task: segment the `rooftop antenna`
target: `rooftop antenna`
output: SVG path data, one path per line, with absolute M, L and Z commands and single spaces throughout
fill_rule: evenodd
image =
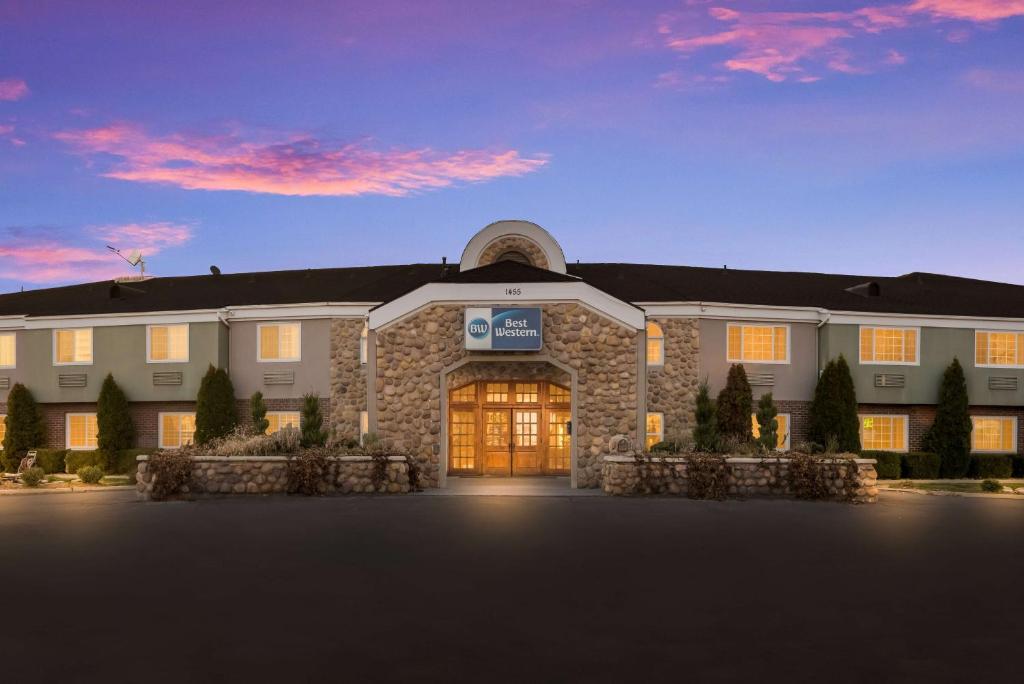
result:
M 116 254 L 133 267 L 137 266 L 140 268 L 139 279 L 145 279 L 145 264 L 142 253 L 138 249 L 134 249 L 126 256 L 118 249 L 110 245 L 106 245 L 107 249 Z

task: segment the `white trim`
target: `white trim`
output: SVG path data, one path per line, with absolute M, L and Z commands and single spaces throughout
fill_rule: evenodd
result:
M 636 330 L 644 330 L 645 320 L 643 311 L 583 282 L 552 283 L 512 283 L 490 284 L 468 283 L 429 283 L 371 311 L 369 317 L 369 329 L 378 330 L 412 315 L 428 305 L 447 304 L 461 306 L 484 305 L 510 305 L 521 306 L 571 302 L 580 304 L 626 327 Z M 522 290 L 522 295 L 510 295 L 505 292 L 507 288 L 516 288 Z
M 76 328 L 56 328 L 51 330 L 52 348 L 52 366 L 93 366 L 95 359 L 95 336 L 91 327 L 80 327 Z M 78 331 L 81 330 L 90 330 L 90 361 L 80 361 L 62 362 L 58 361 L 58 352 L 57 337 L 60 332 Z M 76 340 L 75 346 L 78 345 Z
M 0 339 L 10 337 L 13 342 L 13 349 L 14 363 L 10 365 L 0 365 L 0 370 L 12 370 L 17 368 L 17 334 L 14 330 L 7 332 L 0 332 Z
M 1019 335 L 1024 335 L 1024 330 L 1002 330 L 980 329 L 974 329 L 974 363 L 975 367 L 980 368 L 1008 369 L 1019 369 L 1024 368 L 1024 364 L 988 364 L 990 363 L 981 364 L 977 363 L 978 353 L 978 333 L 984 333 L 988 334 L 997 333 L 1001 334 L 1008 333 Z M 990 350 L 986 350 L 986 358 L 988 358 Z M 1019 336 L 1016 344 L 1022 343 Z
M 464 272 L 480 266 L 479 259 L 489 245 L 497 240 L 508 237 L 521 237 L 533 242 L 544 252 L 548 262 L 548 270 L 560 273 L 567 273 L 564 254 L 560 246 L 550 233 L 535 223 L 521 220 L 501 220 L 487 225 L 473 236 L 467 244 L 460 259 L 460 272 Z
M 65 414 L 65 449 L 73 451 L 89 451 L 98 449 L 98 414 L 95 412 L 75 412 Z M 70 426 L 71 418 L 82 416 L 86 417 L 93 416 L 96 420 L 97 425 L 96 446 L 84 446 L 76 447 L 70 445 Z
M 809 307 L 792 307 L 696 302 L 635 302 L 634 304 L 644 309 L 648 317 L 681 317 L 785 322 L 787 323 L 798 322 L 819 323 L 828 312 L 824 309 Z
M 920 366 L 920 362 L 922 347 L 922 342 L 921 327 L 915 327 L 883 326 L 875 325 L 858 325 L 858 354 L 857 359 L 859 365 L 916 366 Z M 911 362 L 901 361 L 882 361 L 872 360 L 866 362 L 862 360 L 862 333 L 864 329 L 876 330 L 881 329 L 907 331 L 915 331 L 916 335 L 915 356 L 915 360 Z M 873 356 L 875 351 L 875 340 L 873 335 L 872 346 L 872 350 Z M 906 344 L 904 337 L 904 353 Z
M 185 312 L 153 312 L 45 317 L 31 317 L 25 319 L 25 329 L 45 329 L 94 327 L 113 327 L 135 325 L 217 322 L 219 318 L 219 310 L 202 310 Z
M 755 365 L 791 365 L 791 353 L 792 333 L 790 324 L 786 323 L 772 323 L 768 321 L 761 322 L 733 322 L 727 323 L 726 330 L 726 362 L 733 363 Z M 786 359 L 782 361 L 774 360 L 770 361 L 758 360 L 745 360 L 741 358 L 730 358 L 728 349 L 729 345 L 729 329 L 733 327 L 740 327 L 741 333 L 740 354 L 742 358 L 743 350 L 743 337 L 742 326 L 755 327 L 769 327 L 773 328 L 772 338 L 773 352 L 774 354 L 774 328 L 778 327 L 782 327 L 786 328 Z
M 1020 330 L 1024 323 L 1024 319 L 998 318 L 982 318 L 963 316 L 938 316 L 898 314 L 843 312 L 832 313 L 831 323 L 903 327 L 928 327 L 968 329 L 988 326 L 998 331 Z
M 24 329 L 25 325 L 26 317 L 22 315 L 16 316 L 0 316 L 0 330 L 7 330 L 14 331 L 20 329 Z
M 296 363 L 301 362 L 302 354 L 302 326 L 301 321 L 290 320 L 292 321 L 279 321 L 263 323 L 257 325 L 257 363 Z M 298 330 L 297 349 L 298 356 L 294 357 L 274 359 L 264 359 L 262 353 L 262 329 L 266 327 L 279 327 L 284 325 L 293 326 L 297 326 Z
M 169 412 L 158 412 L 158 449 L 165 450 L 174 450 L 179 449 L 184 445 L 180 443 L 181 426 L 179 421 L 178 431 L 179 433 L 179 444 L 176 446 L 164 446 L 164 435 L 163 418 L 166 416 L 174 416 L 178 417 L 185 416 L 192 416 L 194 420 L 196 414 L 195 411 L 171 411 Z M 194 433 L 193 435 L 193 444 L 194 442 Z
M 153 364 L 184 363 L 189 363 L 190 353 L 190 324 L 186 323 L 180 323 L 178 324 L 159 324 L 146 326 L 146 344 L 147 364 Z M 184 359 L 175 359 L 157 360 L 152 358 L 151 330 L 155 327 L 162 327 L 167 328 L 184 326 L 186 330 L 186 354 Z
M 909 453 L 909 414 L 894 414 L 858 413 L 858 428 L 862 449 L 866 451 L 886 451 L 896 453 Z M 864 448 L 863 439 L 863 420 L 866 418 L 903 418 L 904 445 L 904 449 L 886 448 Z
M 1016 454 L 1018 450 L 1018 430 L 1019 428 L 1017 416 L 1007 415 L 971 415 L 972 425 L 972 431 L 970 452 L 981 454 Z M 1010 451 L 1001 450 L 984 450 L 974 448 L 974 419 L 990 419 L 1002 421 L 1010 418 L 1013 422 L 1012 437 L 1012 447 Z
M 226 314 L 229 319 L 236 320 L 264 320 L 268 321 L 327 318 L 365 318 L 368 313 L 379 302 L 349 303 L 339 303 L 325 302 L 323 303 L 312 303 L 281 305 L 250 305 L 234 307 L 227 307 Z

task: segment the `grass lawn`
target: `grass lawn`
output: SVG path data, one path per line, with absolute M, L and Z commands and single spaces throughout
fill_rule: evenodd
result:
M 981 487 L 981 480 L 968 482 L 959 481 L 945 482 L 939 482 L 931 481 L 921 482 L 909 480 L 896 480 L 887 482 L 884 486 L 905 489 L 916 489 L 926 491 L 937 491 L 961 493 L 972 493 L 983 494 L 992 492 L 985 492 Z M 999 480 L 1004 487 L 1024 487 L 1024 483 L 1017 481 L 1009 481 Z

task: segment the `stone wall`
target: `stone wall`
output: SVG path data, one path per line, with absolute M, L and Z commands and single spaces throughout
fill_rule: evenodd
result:
M 794 496 L 787 483 L 789 458 L 769 458 L 731 457 L 725 459 L 728 470 L 728 494 L 737 498 L 757 497 L 769 497 L 788 498 Z M 830 493 L 834 500 L 847 500 L 843 476 L 851 461 L 857 466 L 857 487 L 853 493 L 853 501 L 860 503 L 875 503 L 878 497 L 877 476 L 874 459 L 843 459 L 826 460 L 825 466 L 828 470 L 828 477 L 832 482 Z M 604 459 L 603 488 L 606 493 L 614 495 L 629 495 L 635 492 L 641 479 L 633 456 L 609 456 Z M 666 473 L 662 480 L 665 494 L 682 495 L 687 494 L 687 459 L 670 457 L 655 461 L 674 469 L 677 474 L 675 478 Z
M 261 457 L 206 457 L 193 460 L 193 484 L 181 490 L 183 495 L 249 494 L 288 493 L 288 457 L 280 456 Z M 371 477 L 374 464 L 367 456 L 343 456 L 330 458 L 333 470 L 332 476 L 323 494 L 377 493 Z M 410 489 L 407 464 L 404 457 L 394 455 L 390 460 L 384 492 L 389 493 L 407 493 Z M 154 479 L 147 456 L 138 456 L 139 465 L 136 477 L 139 497 L 144 500 L 150 500 Z
M 493 263 L 503 254 L 509 251 L 518 251 L 531 260 L 532 265 L 538 268 L 549 269 L 549 263 L 543 249 L 532 240 L 519 235 L 508 235 L 495 240 L 485 247 L 480 256 L 477 266 L 485 266 Z
M 576 445 L 577 484 L 581 487 L 599 487 L 601 474 L 600 457 L 609 452 L 609 439 L 616 434 L 626 435 L 635 443 L 638 437 L 637 412 L 637 355 L 638 331 L 620 325 L 580 305 L 569 303 L 543 306 L 543 353 L 577 373 L 577 395 L 573 398 L 577 416 Z M 441 373 L 469 355 L 463 347 L 463 307 L 437 304 L 377 331 L 376 365 L 377 432 L 393 449 L 412 452 L 420 462 L 423 486 L 438 486 L 441 463 L 433 448 L 441 449 Z M 496 353 L 487 355 L 496 363 L 507 363 L 507 355 Z
M 694 425 L 695 403 L 699 382 L 699 331 L 697 318 L 648 318 L 662 327 L 664 335 L 664 364 L 660 366 L 649 366 L 647 372 L 647 411 L 664 413 L 664 433 L 666 439 L 690 436 Z
M 360 414 L 367 409 L 367 386 L 366 365 L 360 362 L 360 341 L 364 323 L 363 319 L 333 319 L 331 323 L 331 342 L 330 346 L 331 362 L 331 399 L 328 426 L 339 436 L 358 438 L 360 434 Z

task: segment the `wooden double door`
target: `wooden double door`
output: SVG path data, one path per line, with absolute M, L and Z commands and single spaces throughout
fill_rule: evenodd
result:
M 500 476 L 561 475 L 570 473 L 571 411 L 571 394 L 567 388 L 547 381 L 476 381 L 453 389 L 449 396 L 449 472 L 453 474 L 470 474 Z

